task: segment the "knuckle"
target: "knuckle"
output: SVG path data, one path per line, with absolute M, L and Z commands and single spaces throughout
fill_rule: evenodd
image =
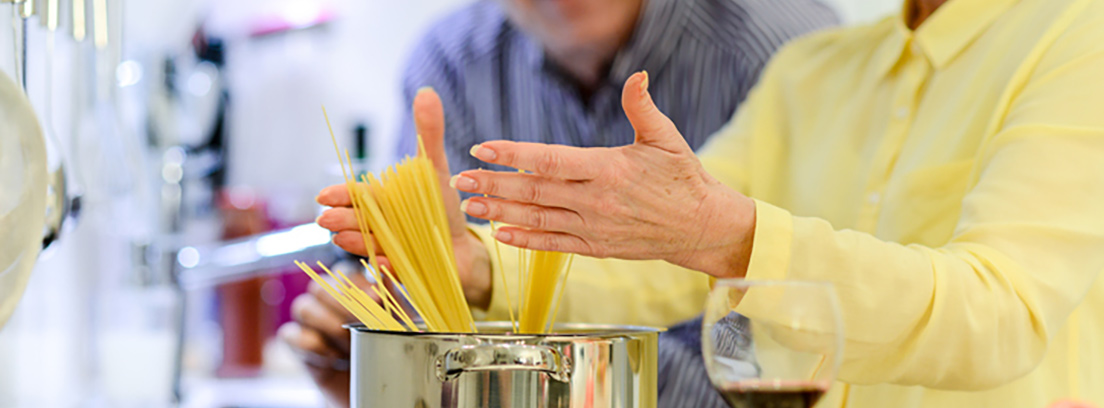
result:
M 558 247 L 559 252 L 579 253 L 583 253 L 580 245 L 580 241 L 577 237 L 571 236 L 561 236 L 559 240 Z
M 529 248 L 532 241 L 530 236 L 528 232 L 518 231 L 511 231 L 513 236 L 509 244 L 520 248 Z
M 542 191 L 541 186 L 537 183 L 526 183 L 522 189 L 521 193 L 521 197 L 523 201 L 534 203 L 539 202 L 542 195 Z
M 500 187 L 498 182 L 492 177 L 472 177 L 482 189 L 484 193 L 489 195 L 496 196 L 500 196 Z
M 560 156 L 552 152 L 541 152 L 537 158 L 536 167 L 536 171 L 541 174 L 552 174 L 558 171 L 562 166 L 562 162 Z
M 527 217 L 528 225 L 534 228 L 539 229 L 546 229 L 549 215 L 547 209 L 537 207 L 528 213 Z
M 543 234 L 534 240 L 536 241 L 534 246 L 542 250 L 551 251 L 555 251 L 559 249 L 558 241 L 557 237 L 551 236 L 547 234 Z
M 591 241 L 578 237 L 574 237 L 572 245 L 576 253 L 585 254 L 595 258 L 607 258 L 609 254 L 605 246 L 597 245 Z
M 495 200 L 478 200 L 486 206 L 486 217 L 489 219 L 501 220 L 506 214 L 506 212 L 500 204 Z M 478 199 L 477 197 L 472 199 Z
M 494 149 L 498 154 L 499 159 L 497 163 L 510 167 L 516 167 L 518 159 L 516 152 L 512 149 L 508 147 L 498 146 L 496 145 Z

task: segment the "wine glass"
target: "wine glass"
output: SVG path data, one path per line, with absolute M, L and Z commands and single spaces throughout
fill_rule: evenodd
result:
M 702 352 L 711 382 L 732 408 L 809 408 L 816 404 L 835 379 L 842 356 L 843 329 L 839 302 L 833 287 L 829 283 L 802 281 L 754 281 L 735 279 L 717 281 L 707 300 L 702 327 Z

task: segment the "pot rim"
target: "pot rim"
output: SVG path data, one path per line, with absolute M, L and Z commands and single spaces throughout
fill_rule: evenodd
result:
M 665 332 L 667 329 L 647 326 L 580 323 L 561 323 L 553 325 L 555 329 L 568 331 L 555 331 L 545 334 L 520 334 L 507 331 L 512 328 L 512 323 L 505 321 L 490 321 L 486 322 L 476 322 L 476 328 L 481 329 L 498 329 L 502 331 L 467 333 L 443 332 L 421 332 L 378 330 L 369 329 L 363 323 L 350 323 L 342 326 L 354 334 L 376 334 L 415 337 L 444 338 L 471 337 L 507 339 L 546 338 L 591 338 L 613 336 L 622 336 Z

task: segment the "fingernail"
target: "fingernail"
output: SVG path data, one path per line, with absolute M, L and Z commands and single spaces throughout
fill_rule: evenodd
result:
M 449 182 L 450 187 L 461 190 L 466 191 L 470 191 L 474 190 L 478 188 L 478 184 L 475 179 L 458 174 L 452 177 Z
M 487 213 L 487 208 L 485 204 L 478 202 L 473 202 L 469 199 L 462 202 L 460 208 L 461 206 L 461 211 L 474 216 L 479 216 L 483 215 Z
M 641 92 L 645 92 L 645 94 L 648 90 L 649 81 L 649 77 L 647 71 L 645 70 L 646 71 L 641 71 L 644 77 L 640 84 L 640 88 Z
M 488 148 L 482 147 L 479 143 L 471 148 L 470 153 L 472 156 L 484 161 L 490 161 L 495 159 L 497 155 L 494 151 Z
M 425 92 L 431 91 L 433 88 L 430 86 L 423 86 L 417 90 L 416 94 L 421 94 Z
M 502 242 L 507 243 L 512 239 L 512 235 L 510 232 L 501 230 L 496 232 L 495 237 L 498 241 Z
M 317 225 L 322 218 L 322 215 L 318 215 L 320 216 L 317 216 L 315 220 L 314 221 Z

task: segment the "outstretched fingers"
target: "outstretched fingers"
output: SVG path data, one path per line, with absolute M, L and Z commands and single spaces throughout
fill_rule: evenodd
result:
M 509 245 L 525 249 L 551 251 L 580 254 L 579 255 L 602 258 L 606 256 L 582 238 L 568 233 L 533 230 L 510 226 L 498 227 L 495 237 L 496 240 Z
M 603 152 L 607 149 L 594 148 L 590 149 L 559 145 L 505 141 L 486 142 L 473 146 L 470 152 L 474 157 L 485 162 L 505 166 L 559 179 L 581 181 L 594 179 L 600 175 L 604 164 L 597 160 L 596 151 Z
M 351 207 L 352 205 L 351 199 L 346 184 L 337 184 L 323 188 L 316 198 L 316 202 L 321 205 L 332 207 Z
M 453 177 L 450 182 L 450 186 L 464 192 L 487 195 L 527 203 L 558 207 L 570 208 L 577 204 L 578 188 L 578 182 L 554 179 L 539 175 L 524 173 L 487 171 L 488 170 L 472 170 L 463 172 Z
M 584 221 L 579 214 L 567 209 L 523 203 L 488 197 L 472 197 L 462 203 L 461 207 L 464 212 L 472 216 L 511 225 L 546 231 L 578 233 L 584 228 Z

